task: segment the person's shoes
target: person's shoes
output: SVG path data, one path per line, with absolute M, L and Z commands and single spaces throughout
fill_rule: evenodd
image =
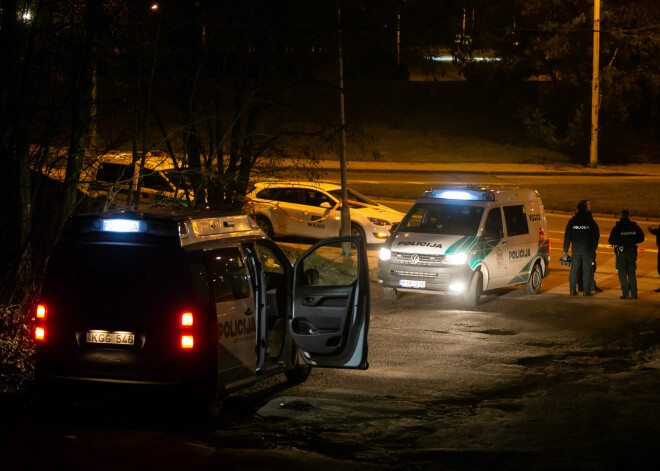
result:
M 594 294 L 590 292 L 586 292 L 582 295 L 585 296 L 594 296 Z
M 579 294 L 576 292 L 570 292 L 570 296 L 576 296 Z
M 660 288 L 659 288 L 654 291 L 656 292 L 660 292 Z
M 636 296 L 631 296 L 630 299 L 638 299 L 638 297 Z
M 603 291 L 602 289 L 596 286 L 595 286 L 593 290 L 594 291 L 599 293 Z
M 620 296 L 620 299 L 629 299 L 625 296 Z

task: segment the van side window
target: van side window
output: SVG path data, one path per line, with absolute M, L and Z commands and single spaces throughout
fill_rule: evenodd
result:
M 246 298 L 250 296 L 250 292 L 248 276 L 246 269 L 238 249 L 234 247 L 210 251 L 206 256 L 206 261 L 207 269 L 212 286 L 216 303 L 235 300 Z
M 524 205 L 517 205 L 513 206 L 504 206 L 504 211 L 507 228 L 507 236 L 513 236 L 520 235 L 529 233 L 525 209 Z
M 492 208 L 489 212 L 485 223 L 484 230 L 484 238 L 487 240 L 499 239 L 503 238 L 503 228 L 501 212 L 499 208 Z

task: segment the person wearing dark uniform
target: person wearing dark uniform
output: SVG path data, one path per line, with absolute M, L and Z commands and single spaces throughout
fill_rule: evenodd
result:
M 609 243 L 614 246 L 616 257 L 616 267 L 621 285 L 622 294 L 621 299 L 637 299 L 636 265 L 637 255 L 637 244 L 644 242 L 644 234 L 641 228 L 635 223 L 629 219 L 629 210 L 622 210 L 620 219 L 612 229 L 609 238 Z
M 592 264 L 595 259 L 595 254 L 598 244 L 600 234 L 598 226 L 589 212 L 586 203 L 583 201 L 578 204 L 576 214 L 568 221 L 565 232 L 563 249 L 566 256 L 572 244 L 572 261 L 569 276 L 570 293 L 573 297 L 577 295 L 577 286 L 578 270 L 582 268 L 582 279 L 584 291 L 583 296 L 594 296 L 591 291 L 593 278 L 592 271 Z
M 659 224 L 658 228 L 653 228 L 649 227 L 649 231 L 654 235 L 656 236 L 656 244 L 658 247 L 658 257 L 657 268 L 659 276 L 660 274 L 660 226 Z M 660 288 L 659 288 L 654 291 L 656 292 L 660 292 Z M 658 212 L 660 213 L 660 205 L 658 208 Z
M 591 267 L 592 281 L 591 287 L 592 286 L 591 290 L 595 292 L 602 292 L 602 288 L 598 287 L 595 281 L 596 262 L 596 258 L 594 256 L 594 260 Z M 578 291 L 583 292 L 583 277 L 582 268 L 578 266 L 577 281 L 578 287 Z M 580 203 L 586 204 L 587 212 L 592 215 L 591 211 L 590 200 L 582 200 Z

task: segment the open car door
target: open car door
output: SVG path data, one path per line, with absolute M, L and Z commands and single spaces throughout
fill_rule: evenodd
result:
M 370 304 L 368 260 L 364 241 L 358 237 L 335 237 L 318 242 L 303 254 L 294 265 L 292 314 L 288 322 L 288 330 L 309 365 L 321 367 L 367 369 L 367 338 L 369 323 Z

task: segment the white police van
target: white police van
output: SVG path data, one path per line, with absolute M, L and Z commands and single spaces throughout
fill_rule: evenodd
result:
M 536 190 L 512 187 L 464 185 L 434 188 L 423 193 L 392 233 L 380 252 L 378 267 L 378 282 L 383 286 L 386 298 L 394 300 L 404 291 L 463 295 L 466 304 L 473 306 L 479 304 L 482 291 L 506 286 L 522 284 L 526 293 L 535 294 L 539 292 L 542 278 L 549 274 L 550 246 L 547 223 L 541 198 Z
M 369 282 L 365 243 L 358 237 L 337 237 L 317 242 L 292 265 L 279 247 L 265 236 L 250 217 L 237 213 L 118 213 L 74 217 L 51 256 L 36 313 L 37 381 L 47 391 L 93 382 L 176 392 L 175 397 L 189 403 L 202 404 L 207 411 L 218 411 L 224 393 L 282 372 L 290 382 L 300 382 L 309 375 L 311 366 L 367 369 L 367 337 L 369 321 Z

